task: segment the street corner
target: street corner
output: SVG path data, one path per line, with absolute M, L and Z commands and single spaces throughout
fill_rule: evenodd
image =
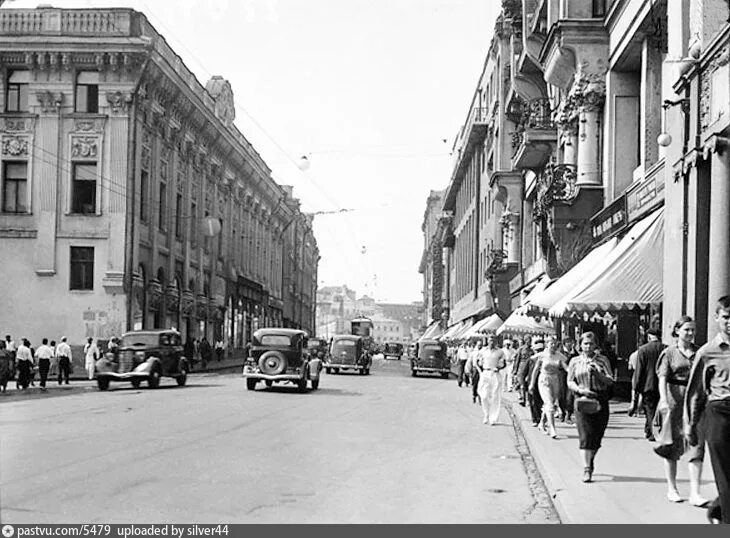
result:
M 45 390 L 37 386 L 28 387 L 27 389 L 17 389 L 8 387 L 6 391 L 0 392 L 0 404 L 8 402 L 14 402 L 21 401 L 79 394 L 96 390 L 96 386 L 90 382 L 83 382 L 79 383 L 57 386 L 59 385 L 48 386 Z

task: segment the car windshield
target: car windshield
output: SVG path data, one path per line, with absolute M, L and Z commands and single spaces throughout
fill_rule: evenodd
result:
M 261 345 L 268 346 L 290 346 L 290 337 L 285 335 L 265 335 L 260 338 Z
M 355 347 L 356 343 L 355 341 L 351 340 L 339 340 L 332 344 L 336 347 Z
M 307 347 L 310 348 L 316 348 L 320 346 L 321 346 L 322 343 L 323 342 L 317 339 L 310 339 L 308 342 Z
M 159 345 L 159 341 L 160 335 L 155 333 L 138 333 L 136 334 L 132 334 L 124 335 L 121 343 L 121 347 L 138 347 L 155 346 Z

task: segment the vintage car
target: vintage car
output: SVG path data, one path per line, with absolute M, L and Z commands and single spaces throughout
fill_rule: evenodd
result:
M 416 346 L 416 356 L 411 359 L 411 368 L 412 376 L 417 376 L 420 372 L 440 374 L 444 378 L 448 378 L 450 371 L 450 361 L 446 354 L 447 347 L 445 343 L 435 340 L 420 340 Z
M 307 381 L 310 380 L 309 369 L 310 354 L 307 350 L 308 334 L 302 330 L 282 328 L 263 328 L 254 332 L 252 339 L 250 352 L 243 369 L 243 376 L 246 380 L 247 390 L 255 390 L 258 381 L 264 381 L 267 387 L 271 387 L 275 383 L 285 382 L 295 384 L 300 392 L 307 392 Z M 318 389 L 320 379 L 312 377 L 311 382 L 312 389 Z
M 332 340 L 328 359 L 324 366 L 327 373 L 339 373 L 340 370 L 353 370 L 357 371 L 362 375 L 368 375 L 372 362 L 372 358 L 369 352 L 364 345 L 363 337 L 352 335 L 335 335 Z
M 125 333 L 115 353 L 108 353 L 95 363 L 98 390 L 108 390 L 111 381 L 130 381 L 133 387 L 138 388 L 142 381 L 146 381 L 149 388 L 159 387 L 161 377 L 170 377 L 175 378 L 179 386 L 185 386 L 189 369 L 189 360 L 184 355 L 180 332 L 173 330 L 138 330 Z
M 403 345 L 400 343 L 394 343 L 390 342 L 385 344 L 383 351 L 384 358 L 387 359 L 391 357 L 401 360 L 403 353 Z
M 307 342 L 307 350 L 311 357 L 315 357 L 321 352 L 323 357 L 327 357 L 329 345 L 326 339 L 320 338 L 315 338 L 309 338 Z

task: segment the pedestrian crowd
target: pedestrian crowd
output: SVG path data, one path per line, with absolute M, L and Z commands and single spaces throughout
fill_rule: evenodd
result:
M 671 503 L 684 501 L 677 487 L 677 464 L 681 457 L 687 458 L 690 487 L 688 502 L 696 507 L 707 507 L 709 519 L 713 522 L 730 523 L 730 297 L 719 298 L 715 308 L 718 335 L 700 347 L 694 343 L 696 325 L 692 318 L 683 315 L 673 326 L 673 344 L 663 345 L 659 330 L 647 330 L 647 341 L 629 357 L 632 391 L 629 416 L 643 415 L 644 434 L 654 452 L 662 459 L 667 485 L 667 498 Z M 533 426 L 557 440 L 556 420 L 576 425 L 583 468 L 582 481 L 592 483 L 596 458 L 610 419 L 610 402 L 613 397 L 617 359 L 610 346 L 599 347 L 599 340 L 593 331 L 581 333 L 578 344 L 571 338 L 560 340 L 553 335 L 537 336 L 524 335 L 518 343 L 505 338 L 500 348 L 494 334 L 452 346 L 449 353 L 457 368 L 457 385 L 471 388 L 471 402 L 481 404 L 484 424 L 495 425 L 499 414 L 502 393 L 516 391 L 519 404 L 529 408 Z M 709 453 L 719 497 L 711 502 L 702 496 L 700 489 L 705 446 Z

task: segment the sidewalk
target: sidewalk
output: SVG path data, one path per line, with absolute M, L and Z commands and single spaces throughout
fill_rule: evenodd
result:
M 40 385 L 39 376 L 37 372 L 34 378 L 35 386 L 30 387 L 24 391 L 20 391 L 16 390 L 15 380 L 11 380 L 8 384 L 6 393 L 0 394 L 0 397 L 9 398 L 16 396 L 30 397 L 47 393 L 62 391 L 67 391 L 98 390 L 97 385 L 95 380 L 88 380 L 85 370 L 74 365 L 74 372 L 70 377 L 71 381 L 69 385 L 59 385 L 55 374 L 48 377 L 46 390 L 45 392 L 40 389 Z M 192 375 L 212 373 L 230 369 L 231 371 L 242 370 L 244 362 L 243 358 L 233 358 L 209 362 L 206 369 L 202 369 L 198 363 L 198 368 L 189 373 Z
M 578 447 L 577 428 L 573 425 L 557 423 L 558 439 L 553 440 L 533 426 L 528 408 L 518 405 L 516 393 L 504 393 L 503 403 L 517 425 L 522 431 L 563 523 L 579 524 L 634 523 L 663 524 L 706 524 L 706 510 L 692 506 L 688 502 L 672 503 L 667 500 L 663 461 L 653 451 L 643 432 L 644 417 L 627 417 L 628 403 L 612 401 L 609 423 L 601 448 L 596 456 L 593 483 L 582 483 L 583 466 Z M 703 466 L 702 495 L 711 500 L 717 495 L 708 452 Z M 683 458 L 678 465 L 678 484 L 681 495 L 686 499 L 689 493 L 687 462 Z

